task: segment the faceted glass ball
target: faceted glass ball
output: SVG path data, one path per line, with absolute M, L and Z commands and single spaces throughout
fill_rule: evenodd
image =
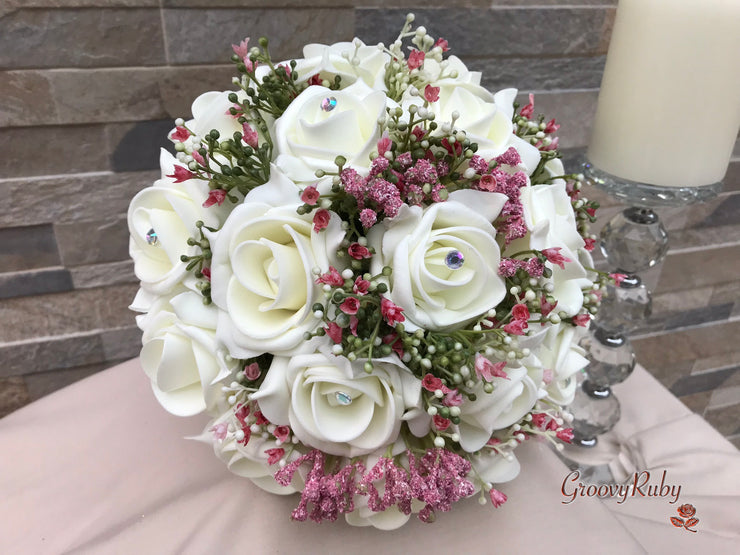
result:
M 617 214 L 603 228 L 600 235 L 600 246 L 611 267 L 627 273 L 636 273 L 652 267 L 662 260 L 668 249 L 668 235 L 657 214 L 649 208 L 635 207 L 630 207 Z
M 620 334 L 613 334 L 597 326 L 592 326 L 590 333 L 581 340 L 579 345 L 585 349 L 589 363 L 586 369 L 589 381 L 599 387 L 605 387 L 622 382 L 631 374 L 635 367 L 636 359 L 629 339 Z
M 572 424 L 574 436 L 573 444 L 593 445 L 597 436 L 610 431 L 619 420 L 621 412 L 619 402 L 615 396 L 607 389 L 603 396 L 595 396 L 591 383 L 586 379 L 576 391 L 574 402 L 570 405 L 568 410 L 573 414 L 574 418 Z
M 613 332 L 622 333 L 634 330 L 642 325 L 652 313 L 652 298 L 649 290 L 641 281 L 639 277 L 634 275 L 630 275 L 618 286 L 608 285 L 600 307 L 596 321 L 596 325 Z

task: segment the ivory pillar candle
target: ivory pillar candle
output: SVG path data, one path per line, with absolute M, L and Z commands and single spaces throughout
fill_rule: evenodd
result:
M 604 72 L 592 137 L 587 156 L 596 168 L 628 180 L 662 186 L 703 186 L 722 181 L 740 126 L 740 0 L 620 0 Z

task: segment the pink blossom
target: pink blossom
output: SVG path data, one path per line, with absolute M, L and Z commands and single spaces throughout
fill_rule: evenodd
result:
M 559 141 L 559 137 L 555 137 L 550 143 L 549 145 L 540 148 L 540 150 L 545 151 L 549 151 L 556 150 L 558 147 Z
M 391 301 L 384 297 L 381 297 L 381 314 L 389 325 L 393 326 L 397 323 L 405 322 L 405 317 L 402 313 L 404 309 L 396 305 Z
M 254 415 L 256 419 L 256 424 L 259 425 L 269 424 L 270 423 L 268 419 L 264 416 L 262 412 L 258 410 L 254 414 Z
M 383 337 L 382 340 L 383 344 L 390 344 L 393 351 L 399 358 L 404 356 L 402 340 L 394 332 Z
M 494 507 L 497 508 L 503 505 L 508 499 L 506 495 L 500 491 L 493 488 L 489 491 L 490 498 Z
M 548 261 L 559 266 L 562 269 L 564 269 L 564 263 L 572 262 L 572 260 L 560 254 L 561 247 L 555 247 L 551 248 L 548 248 L 541 251 Z
M 547 385 L 548 385 L 552 382 L 554 378 L 554 374 L 552 370 L 550 369 L 545 368 L 543 371 L 543 382 Z
M 251 430 L 249 426 L 243 423 L 242 428 L 242 432 L 244 433 L 244 437 L 240 440 L 237 442 L 239 443 L 245 446 L 246 446 L 251 438 Z
M 574 436 L 572 428 L 565 428 L 557 431 L 556 434 L 557 438 L 567 443 L 571 443 Z
M 300 198 L 305 203 L 312 206 L 316 204 L 320 196 L 319 192 L 315 187 L 311 186 L 307 186 L 303 191 Z
M 524 335 L 527 327 L 527 321 L 515 320 L 507 324 L 503 327 L 504 331 L 510 334 L 515 335 Z
M 258 133 L 245 121 L 242 126 L 243 130 L 243 139 L 245 143 L 254 149 L 258 148 Z
M 416 138 L 418 142 L 419 141 L 423 140 L 424 136 L 426 135 L 426 131 L 419 125 L 418 125 L 413 128 L 412 133 Z
M 390 149 L 391 145 L 391 140 L 386 131 L 377 144 L 378 153 L 380 157 L 383 157 L 388 150 Z
M 377 216 L 376 212 L 371 209 L 367 208 L 361 211 L 360 216 L 360 221 L 364 228 L 368 229 L 374 225 L 377 220 Z
M 328 273 L 322 274 L 316 279 L 316 283 L 321 284 L 327 284 L 336 287 L 340 287 L 344 285 L 344 279 L 336 268 L 330 265 Z
M 363 295 L 367 293 L 369 289 L 370 285 L 369 281 L 364 279 L 360 276 L 358 276 L 355 281 L 353 287 L 353 292 L 356 294 Z
M 582 313 L 584 314 L 579 314 L 573 317 L 572 319 L 575 324 L 579 326 L 586 327 L 588 327 L 591 318 L 589 314 Z
M 543 295 L 540 300 L 540 310 L 543 317 L 548 316 L 557 305 L 559 301 L 555 301 L 555 303 L 551 303 L 547 301 L 546 295 Z
M 502 370 L 508 364 L 504 361 L 496 363 L 495 364 L 480 354 L 476 354 L 475 363 L 475 371 L 478 378 L 490 382 L 496 377 L 509 379 L 507 373 Z
M 557 131 L 560 127 L 560 124 L 557 124 L 555 119 L 553 118 L 547 123 L 545 128 L 544 131 L 546 134 L 550 134 Z
M 329 336 L 335 344 L 340 344 L 342 340 L 342 336 L 343 332 L 341 327 L 334 322 L 329 322 L 328 326 L 323 329 L 326 331 L 327 336 Z
M 273 448 L 265 450 L 265 452 L 268 456 L 268 465 L 272 465 L 278 463 L 285 453 L 285 450 L 282 448 Z
M 422 383 L 421 384 L 424 389 L 433 393 L 437 390 L 442 390 L 443 392 L 447 389 L 444 385 L 441 379 L 431 374 L 427 373 L 422 379 Z
M 445 431 L 451 424 L 450 420 L 439 415 L 435 415 L 433 418 L 433 423 L 435 427 L 438 431 Z
M 440 37 L 441 38 L 438 38 L 434 45 L 436 47 L 440 47 L 443 53 L 449 51 L 448 41 Z
M 413 70 L 418 68 L 422 66 L 424 62 L 425 56 L 425 52 L 417 50 L 412 50 L 410 54 L 407 62 L 409 70 Z
M 201 269 L 201 273 L 204 278 L 208 281 L 210 282 L 211 280 L 211 270 L 209 267 L 205 267 Z
M 439 100 L 440 87 L 434 87 L 431 85 L 427 85 L 424 90 L 424 97 L 429 103 L 435 102 Z
M 353 315 L 351 316 L 350 317 L 350 324 L 349 328 L 351 333 L 356 337 L 357 335 L 357 328 L 359 323 L 359 319 L 355 316 Z
M 186 128 L 182 126 L 177 126 L 175 132 L 171 134 L 170 138 L 178 142 L 183 142 L 190 137 L 190 132 Z
M 353 297 L 347 297 L 344 301 L 340 306 L 340 310 L 346 314 L 352 315 L 356 314 L 360 307 L 360 302 L 357 298 Z
M 244 59 L 248 56 L 249 50 L 248 44 L 250 39 L 248 37 L 243 40 L 237 45 L 232 44 L 232 48 L 235 54 L 240 58 Z
M 216 204 L 221 207 L 227 195 L 226 191 L 219 189 L 215 189 L 210 191 L 207 199 L 203 202 L 202 207 L 210 207 Z
M 348 248 L 348 252 L 349 256 L 356 260 L 360 260 L 368 258 L 372 256 L 369 249 L 357 242 L 353 242 Z
M 485 191 L 492 192 L 496 191 L 497 183 L 496 179 L 493 175 L 487 174 L 486 175 L 482 175 L 480 179 L 478 184 L 478 188 Z
M 244 368 L 244 374 L 247 379 L 251 381 L 257 380 L 261 374 L 261 370 L 257 362 L 253 362 Z
M 459 406 L 462 404 L 463 400 L 462 394 L 456 389 L 451 389 L 446 392 L 445 396 L 442 401 L 444 405 L 449 407 L 454 406 Z
M 312 76 L 308 81 L 308 85 L 320 85 L 322 84 L 322 80 L 321 75 L 317 73 Z
M 594 250 L 596 242 L 594 238 L 586 237 L 588 238 L 584 238 L 585 245 L 584 247 L 586 251 L 590 252 Z
M 619 287 L 623 281 L 627 278 L 627 275 L 622 273 L 612 273 L 608 275 L 614 280 L 616 286 Z
M 285 425 L 281 425 L 276 427 L 273 433 L 274 436 L 284 444 L 288 439 L 291 431 L 289 427 Z
M 585 208 L 586 213 L 593 218 L 596 214 L 596 209 L 591 207 L 586 207 L 588 208 Z
M 534 110 L 534 95 L 530 93 L 529 96 L 529 103 L 520 110 L 520 116 L 531 120 Z
M 208 430 L 213 433 L 214 437 L 220 441 L 223 441 L 226 437 L 228 430 L 228 424 L 224 422 L 215 425 Z
M 329 223 L 331 215 L 328 210 L 324 209 L 320 209 L 315 212 L 313 219 L 313 228 L 314 232 L 319 232 L 327 227 Z
M 170 178 L 174 178 L 174 183 L 180 183 L 196 177 L 196 174 L 195 174 L 184 167 L 179 165 L 174 165 L 174 173 L 166 176 Z
M 447 152 L 451 155 L 458 157 L 462 156 L 462 145 L 460 142 L 456 141 L 453 146 L 446 137 L 441 141 L 441 145 L 447 150 Z
M 198 151 L 199 150 L 193 150 L 192 153 L 193 158 L 199 165 L 204 167 L 206 166 L 206 162 L 204 158 Z
M 521 320 L 526 322 L 530 318 L 530 314 L 528 309 L 525 304 L 516 304 L 512 309 L 512 315 L 515 320 Z

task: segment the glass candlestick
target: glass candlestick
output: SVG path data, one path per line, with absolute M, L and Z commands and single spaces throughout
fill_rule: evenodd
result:
M 701 187 L 661 187 L 622 180 L 599 170 L 587 162 L 583 167 L 587 180 L 630 205 L 616 215 L 605 225 L 600 234 L 600 247 L 612 272 L 623 276 L 616 285 L 608 286 L 597 317 L 592 323 L 589 333 L 580 343 L 587 352 L 589 365 L 585 368 L 570 411 L 573 415 L 574 444 L 565 450 L 564 457 L 571 467 L 581 470 L 581 479 L 595 483 L 608 483 L 625 479 L 609 463 L 614 453 L 605 453 L 600 464 L 593 463 L 600 458 L 591 452 L 584 456 L 584 452 L 598 450 L 599 442 L 598 437 L 612 430 L 620 418 L 620 404 L 610 387 L 630 377 L 635 365 L 635 356 L 628 335 L 649 317 L 652 311 L 652 301 L 650 292 L 638 274 L 660 263 L 668 250 L 668 234 L 653 206 L 681 205 L 708 200 L 721 190 L 722 183 Z

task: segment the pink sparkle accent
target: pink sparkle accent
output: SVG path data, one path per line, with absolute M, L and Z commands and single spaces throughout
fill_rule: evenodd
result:
M 508 364 L 504 361 L 496 363 L 495 364 L 480 354 L 476 354 L 475 363 L 475 371 L 478 378 L 490 383 L 494 377 L 509 379 L 507 373 L 502 370 Z
M 507 151 L 495 158 L 496 162 L 500 164 L 511 166 L 516 166 L 522 163 L 521 157 L 518 151 L 514 147 L 510 147 Z
M 377 215 L 375 211 L 365 208 L 367 209 L 362 210 L 360 214 L 360 221 L 364 228 L 368 229 L 376 223 L 377 219 Z
M 538 278 L 542 276 L 545 268 L 544 265 L 540 259 L 536 257 L 532 257 L 525 262 L 522 266 L 527 273 L 532 277 Z
M 424 90 L 424 97 L 427 101 L 431 103 L 435 102 L 439 100 L 440 87 L 434 87 L 431 85 L 427 85 Z
M 405 321 L 405 317 L 402 313 L 404 309 L 396 305 L 391 301 L 384 297 L 381 297 L 381 313 L 383 317 L 390 326 L 395 326 L 396 323 L 400 323 Z
M 207 199 L 203 202 L 202 207 L 210 207 L 216 204 L 221 207 L 227 195 L 226 191 L 219 189 L 215 189 L 210 191 Z
M 305 203 L 312 206 L 318 202 L 320 195 L 317 189 L 313 186 L 307 186 L 303 191 L 300 198 Z
M 469 160 L 469 166 L 475 170 L 477 174 L 482 175 L 488 172 L 489 166 L 485 159 L 480 156 L 476 154 Z
M 174 165 L 174 173 L 166 176 L 174 179 L 174 183 L 180 183 L 196 177 L 196 174 L 195 174 L 184 167 L 179 165 Z
M 424 62 L 425 56 L 425 52 L 417 50 L 412 50 L 409 55 L 408 61 L 407 62 L 409 70 L 413 70 L 418 68 L 422 66 Z

